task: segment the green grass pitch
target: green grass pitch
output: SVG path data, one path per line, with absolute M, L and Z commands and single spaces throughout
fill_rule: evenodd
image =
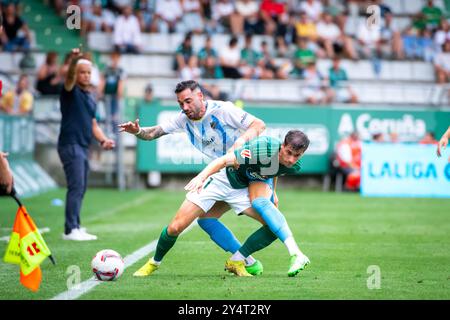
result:
M 297 189 L 279 190 L 280 208 L 285 215 L 301 248 L 310 258 L 311 264 L 294 279 L 287 276 L 289 257 L 284 246 L 279 240 L 254 256 L 262 261 L 265 269 L 262 276 L 250 278 L 239 278 L 225 272 L 222 267 L 229 254 L 219 249 L 197 225 L 181 237 L 165 258 L 161 267 L 153 276 L 135 279 L 132 275 L 149 257 L 142 259 L 127 269 L 118 281 L 102 283 L 79 299 L 284 299 L 288 300 L 305 299 L 450 299 L 450 199 L 363 198 L 356 194 L 341 194 L 314 192 Z M 43 280 L 38 293 L 32 293 L 20 285 L 18 266 L 0 262 L 0 299 L 49 299 L 66 290 L 69 277 L 68 267 L 72 265 L 80 266 L 82 281 L 91 278 L 90 261 L 97 251 L 108 248 L 116 250 L 124 257 L 156 239 L 164 226 L 168 224 L 184 198 L 184 193 L 160 190 L 119 192 L 112 190 L 89 189 L 87 193 L 82 212 L 82 223 L 91 232 L 99 236 L 99 240 L 91 242 L 69 242 L 61 240 L 65 209 L 50 205 L 53 198 L 65 198 L 65 190 L 61 189 L 23 201 L 39 228 L 49 227 L 51 231 L 44 236 L 58 264 L 54 267 L 47 258 L 42 264 Z M 238 217 L 231 210 L 222 219 L 242 242 L 258 227 L 258 223 L 247 217 Z M 2 198 L 0 202 L 0 237 L 9 236 L 17 207 L 12 199 Z M 378 266 L 381 273 L 380 289 L 369 289 L 367 284 L 373 274 L 368 266 Z M 0 241 L 0 255 L 4 254 L 7 242 Z

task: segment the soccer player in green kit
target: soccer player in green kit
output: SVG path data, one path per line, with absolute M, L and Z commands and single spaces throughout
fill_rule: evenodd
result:
M 310 263 L 308 257 L 301 252 L 283 215 L 270 200 L 273 195 L 273 186 L 270 182 L 271 178 L 286 175 L 297 174 L 300 170 L 300 159 L 309 145 L 309 139 L 304 133 L 298 130 L 291 130 L 286 134 L 283 144 L 278 139 L 266 136 L 261 136 L 246 143 L 240 148 L 212 161 L 208 166 L 186 185 L 185 190 L 202 195 L 202 190 L 208 188 L 214 178 L 214 174 L 225 168 L 228 181 L 223 187 L 228 187 L 228 183 L 235 189 L 245 189 L 252 183 L 252 190 L 249 195 L 252 206 L 264 220 L 272 232 L 285 244 L 291 257 L 288 275 L 295 276 Z M 248 251 L 254 252 L 254 248 L 262 249 L 260 244 L 265 242 L 257 231 L 249 237 L 246 243 L 246 248 L 242 247 L 226 261 L 225 267 L 228 271 L 238 274 L 243 274 L 245 267 L 244 259 L 248 255 Z

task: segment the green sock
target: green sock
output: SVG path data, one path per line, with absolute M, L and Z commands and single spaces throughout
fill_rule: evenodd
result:
M 270 229 L 266 224 L 260 228 L 248 237 L 245 242 L 239 250 L 240 253 L 245 257 L 249 256 L 255 252 L 263 249 L 268 246 L 278 238 Z
M 154 258 L 155 261 L 162 261 L 163 258 L 168 251 L 172 248 L 176 241 L 178 237 L 179 236 L 170 236 L 167 232 L 167 227 L 165 227 L 161 233 L 161 234 L 158 241 Z

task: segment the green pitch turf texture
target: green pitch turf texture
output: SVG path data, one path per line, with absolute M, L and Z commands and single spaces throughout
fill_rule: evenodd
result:
M 363 198 L 356 194 L 338 194 L 288 189 L 279 191 L 280 205 L 302 250 L 309 256 L 312 264 L 295 278 L 288 278 L 287 273 L 289 258 L 286 249 L 279 240 L 254 256 L 262 261 L 265 269 L 262 276 L 250 278 L 239 278 L 224 271 L 222 266 L 229 255 L 216 246 L 197 225 L 181 237 L 164 260 L 162 266 L 153 276 L 135 279 L 132 275 L 149 257 L 144 258 L 127 269 L 118 281 L 102 283 L 79 299 L 328 299 L 450 299 L 450 199 Z M 108 248 L 116 250 L 124 257 L 158 238 L 163 227 L 167 225 L 184 198 L 184 193 L 160 190 L 120 192 L 109 190 L 90 189 L 87 193 L 82 213 L 82 224 L 99 237 L 98 241 L 86 242 L 61 241 L 64 216 L 63 207 L 51 206 L 51 200 L 55 198 L 64 199 L 66 191 L 62 189 L 23 201 L 39 228 L 49 227 L 52 231 L 43 235 L 57 262 L 54 267 L 47 258 L 42 264 L 43 280 L 38 293 L 32 293 L 20 285 L 18 266 L 0 262 L 0 299 L 49 299 L 67 289 L 68 267 L 75 264 L 81 268 L 81 281 L 91 278 L 90 261 L 97 251 Z M 247 217 L 237 217 L 231 210 L 222 219 L 242 242 L 258 227 L 258 223 Z M 9 235 L 16 211 L 15 202 L 3 197 L 0 201 L 0 238 Z M 379 266 L 381 273 L 381 289 L 368 289 L 368 266 Z M 0 254 L 5 252 L 7 242 L 1 241 Z

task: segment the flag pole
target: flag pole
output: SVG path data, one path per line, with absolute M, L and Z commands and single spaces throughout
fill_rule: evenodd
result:
M 18 199 L 17 194 L 15 189 L 13 188 L 10 194 L 10 195 L 17 203 L 19 207 L 22 207 L 23 206 L 20 200 Z
M 10 194 L 11 197 L 15 200 L 19 207 L 23 207 L 23 205 L 20 200 L 17 196 L 16 190 L 13 188 Z M 51 255 L 48 256 L 53 265 L 57 265 L 56 264 L 54 257 Z

